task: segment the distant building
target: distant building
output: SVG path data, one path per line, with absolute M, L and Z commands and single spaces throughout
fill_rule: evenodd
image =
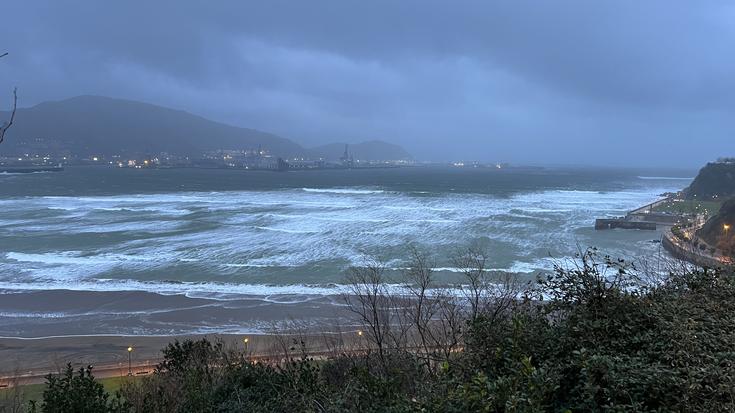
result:
M 339 159 L 343 167 L 352 167 L 354 164 L 354 160 L 353 156 L 350 155 L 348 149 L 348 144 L 345 144 L 345 147 L 343 155 Z
M 286 161 L 279 157 L 278 159 L 277 157 L 276 170 L 279 171 L 286 171 L 289 169 L 289 165 Z

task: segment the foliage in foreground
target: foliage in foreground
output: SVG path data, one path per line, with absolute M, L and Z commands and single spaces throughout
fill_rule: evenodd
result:
M 31 402 L 29 408 L 30 412 L 56 413 L 77 412 L 94 413 L 117 412 L 130 412 L 129 406 L 118 397 L 111 398 L 109 394 L 105 391 L 103 385 L 95 380 L 92 374 L 92 366 L 80 368 L 76 374 L 69 363 L 64 373 L 58 376 L 50 375 L 47 378 L 46 388 L 43 393 L 43 400 L 39 407 L 35 402 Z
M 44 411 L 78 411 L 60 393 L 76 393 L 75 399 L 89 399 L 90 412 L 117 409 L 138 412 L 342 412 L 346 411 L 381 412 L 686 411 L 735 411 L 735 283 L 732 272 L 717 270 L 681 271 L 655 287 L 638 288 L 635 274 L 624 262 L 608 260 L 597 264 L 594 251 L 583 254 L 577 266 L 557 269 L 539 281 L 534 291 L 525 291 L 525 298 L 497 312 L 491 304 L 467 319 L 462 335 L 463 350 L 444 353 L 390 346 L 364 354 L 345 354 L 325 360 L 291 358 L 277 366 L 249 363 L 245 354 L 226 351 L 221 344 L 204 340 L 170 344 L 164 351 L 165 358 L 154 375 L 124 388 L 122 393 L 127 405 L 111 404 L 98 388 L 74 387 L 49 379 L 49 388 L 44 395 Z M 74 381 L 67 371 L 66 382 Z

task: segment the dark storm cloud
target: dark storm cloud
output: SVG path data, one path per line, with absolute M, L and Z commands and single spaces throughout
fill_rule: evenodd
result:
M 19 86 L 23 105 L 82 94 L 109 95 L 172 106 L 230 123 L 272 131 L 308 145 L 337 140 L 352 141 L 377 138 L 400 143 L 422 159 L 472 159 L 546 163 L 665 164 L 678 160 L 690 166 L 735 150 L 732 137 L 735 120 L 735 7 L 730 2 L 622 1 L 510 1 L 498 2 L 396 1 L 211 1 L 111 2 L 105 1 L 17 1 L 5 6 L 5 24 L 0 27 L 3 48 L 12 53 L 0 63 L 0 87 Z M 600 155 L 606 148 L 619 156 Z

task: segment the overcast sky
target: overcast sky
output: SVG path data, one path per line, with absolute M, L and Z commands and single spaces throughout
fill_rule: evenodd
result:
M 525 163 L 582 163 L 695 166 L 722 155 L 735 155 L 735 1 L 556 1 L 346 1 L 97 1 L 15 0 L 3 4 L 0 49 L 11 54 L 0 61 L 0 96 L 17 84 L 22 107 L 83 94 L 102 95 L 144 101 L 185 110 L 219 121 L 274 132 L 308 146 L 335 141 L 384 140 L 400 144 L 419 159 L 471 159 Z

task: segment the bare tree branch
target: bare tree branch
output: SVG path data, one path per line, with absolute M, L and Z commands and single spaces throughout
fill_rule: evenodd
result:
M 13 106 L 10 119 L 8 122 L 4 122 L 0 130 L 0 143 L 4 142 L 5 133 L 10 127 L 13 123 L 16 111 L 17 105 L 17 88 L 14 88 L 13 93 Z M 9 52 L 6 52 L 2 54 L 1 53 L 0 58 L 7 56 Z
M 347 279 L 348 291 L 343 297 L 348 310 L 357 316 L 358 322 L 367 330 L 363 332 L 369 345 L 367 351 L 376 350 L 381 367 L 385 370 L 387 352 L 391 349 L 399 348 L 405 332 L 399 325 L 396 308 L 396 299 L 389 291 L 385 264 L 378 259 L 367 257 L 363 266 L 351 268 Z
M 0 143 L 4 142 L 5 134 L 8 129 L 12 126 L 16 112 L 17 106 L 17 88 L 14 88 L 13 93 L 13 106 L 11 114 L 9 121 L 4 123 L 0 129 Z

